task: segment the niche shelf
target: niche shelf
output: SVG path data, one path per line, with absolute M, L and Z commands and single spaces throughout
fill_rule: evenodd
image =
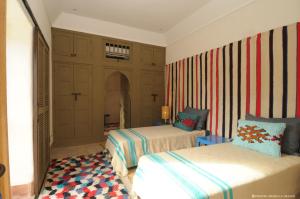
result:
M 131 50 L 129 45 L 126 45 L 118 43 L 105 42 L 105 57 L 109 59 L 122 60 L 129 60 L 130 58 L 130 52 Z

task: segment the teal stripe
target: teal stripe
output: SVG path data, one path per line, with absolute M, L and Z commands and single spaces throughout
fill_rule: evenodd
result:
M 147 138 L 140 133 L 130 128 L 128 130 L 135 135 L 141 139 L 144 156 L 145 155 L 149 153 L 148 142 Z
M 117 154 L 120 158 L 122 162 L 123 162 L 127 169 L 127 165 L 124 152 L 121 148 L 119 144 L 112 135 L 108 135 L 108 138 L 115 147 L 115 149 L 117 153 Z
M 131 161 L 132 164 L 129 166 L 136 166 L 137 164 L 137 159 L 136 152 L 135 143 L 133 139 L 124 132 L 123 131 L 119 129 L 120 130 L 116 130 L 122 137 L 126 139 L 128 144 L 129 150 Z
M 176 182 L 180 184 L 180 187 L 184 188 L 185 192 L 192 198 L 199 199 L 203 199 L 207 198 L 208 199 L 209 197 L 207 193 L 199 187 L 197 187 L 192 183 L 187 180 L 189 179 L 186 179 L 180 175 L 179 175 L 177 170 L 170 166 L 170 164 L 165 160 L 158 155 L 156 154 L 151 154 L 153 155 L 148 155 L 148 158 L 153 161 L 159 164 L 156 165 L 158 165 L 166 171 Z
M 179 155 L 174 152 L 168 152 L 166 153 L 181 162 L 188 167 L 199 173 L 201 175 L 205 177 L 209 180 L 214 183 L 222 189 L 224 197 L 224 199 L 227 199 L 228 193 L 227 191 L 229 191 L 229 195 L 230 199 L 233 199 L 233 194 L 231 186 L 230 186 L 225 182 L 219 178 L 203 169 L 198 166 L 192 162 Z

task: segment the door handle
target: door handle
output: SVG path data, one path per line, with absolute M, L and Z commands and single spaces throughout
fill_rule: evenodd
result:
M 80 92 L 74 93 L 76 92 L 72 93 L 73 96 L 74 94 L 75 100 L 76 102 L 77 100 L 79 95 L 80 97 L 81 93 Z
M 151 95 L 153 98 L 153 102 L 156 102 L 156 98 L 158 95 L 159 94 L 155 94 L 155 93 Z

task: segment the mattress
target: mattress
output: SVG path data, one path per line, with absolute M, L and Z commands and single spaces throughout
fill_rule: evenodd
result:
M 144 199 L 157 198 L 178 198 L 183 199 L 198 198 L 196 199 L 209 198 L 215 199 L 224 198 L 290 198 L 299 198 L 300 194 L 300 157 L 287 155 L 277 158 L 266 155 L 228 143 L 222 144 L 198 147 L 169 152 L 147 155 L 142 157 L 139 162 L 138 167 L 134 176 L 132 188 L 134 193 Z
M 117 174 L 121 176 L 126 176 L 128 173 L 128 168 L 137 166 L 140 157 L 146 154 L 148 154 L 169 151 L 187 148 L 194 147 L 196 143 L 196 136 L 205 136 L 205 131 L 195 131 L 189 132 L 176 128 L 171 125 L 162 125 L 164 126 L 143 127 L 139 128 L 115 130 L 110 132 L 106 143 L 106 147 L 109 151 L 112 157 L 112 165 Z

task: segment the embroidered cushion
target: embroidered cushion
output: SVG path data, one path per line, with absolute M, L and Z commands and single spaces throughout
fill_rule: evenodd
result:
M 286 128 L 284 134 L 282 138 L 282 142 L 281 151 L 284 153 L 292 155 L 296 155 L 300 156 L 300 119 L 296 118 L 269 118 L 257 117 L 250 114 L 246 114 L 246 120 L 251 120 L 264 122 L 281 123 L 286 123 Z
M 198 121 L 199 117 L 197 114 L 193 114 L 189 113 L 179 112 L 177 116 L 173 126 L 187 131 L 193 131 Z
M 254 121 L 244 120 L 239 120 L 238 125 L 237 135 L 233 138 L 233 144 L 235 144 L 247 148 L 276 157 L 281 157 L 281 138 L 286 127 L 286 123 L 271 123 Z
M 184 111 L 185 113 L 189 113 L 198 115 L 199 117 L 198 121 L 197 122 L 195 129 L 197 130 L 201 130 L 206 129 L 207 115 L 208 117 L 209 110 L 207 110 L 203 109 L 203 110 L 192 108 L 188 106 L 187 106 Z

